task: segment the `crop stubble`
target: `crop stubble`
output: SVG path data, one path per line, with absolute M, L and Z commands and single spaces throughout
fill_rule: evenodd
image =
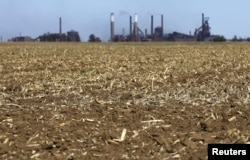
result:
M 143 44 L 102 44 L 60 43 L 8 43 L 0 45 L 0 155 L 1 159 L 140 159 L 206 159 L 207 143 L 250 143 L 249 101 L 250 91 L 250 48 L 248 44 L 227 43 L 219 44 L 208 43 L 194 44 L 149 43 Z

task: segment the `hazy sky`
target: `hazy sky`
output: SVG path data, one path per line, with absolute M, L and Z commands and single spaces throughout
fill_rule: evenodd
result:
M 105 0 L 33 0 L 0 0 L 0 35 L 6 40 L 19 35 L 26 36 L 31 36 L 33 39 L 47 32 L 54 33 L 59 32 L 59 17 L 62 17 L 62 21 L 63 25 L 62 30 L 66 32 L 72 29 L 78 31 L 83 41 L 87 41 L 90 34 L 94 34 L 106 42 L 110 36 L 110 14 L 112 11 L 115 15 L 115 34 L 122 34 L 122 29 L 125 28 L 125 33 L 128 34 L 129 30 L 129 15 L 138 14 L 138 26 L 144 31 L 146 27 L 150 32 L 150 16 L 153 15 L 155 20 L 154 26 L 160 26 L 160 14 L 164 14 L 164 29 L 165 33 L 169 33 L 176 31 L 188 34 L 190 31 L 194 32 L 195 28 L 201 27 L 201 14 L 204 13 L 206 17 L 210 17 L 209 21 L 212 34 L 216 34 L 223 35 L 227 38 L 231 38 L 235 35 L 240 36 L 243 38 L 250 37 L 250 1 L 248 0 L 190 0 Z

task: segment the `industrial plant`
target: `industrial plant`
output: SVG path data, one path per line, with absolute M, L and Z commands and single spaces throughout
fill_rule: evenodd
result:
M 181 32 L 165 33 L 164 30 L 164 15 L 161 15 L 161 22 L 160 26 L 154 27 L 154 17 L 155 16 L 151 15 L 151 24 L 150 33 L 148 33 L 148 29 L 142 30 L 138 25 L 138 14 L 134 14 L 134 18 L 131 16 L 128 17 L 129 29 L 129 35 L 121 34 L 115 34 L 115 14 L 111 12 L 110 19 L 110 37 L 109 42 L 133 42 L 166 41 L 192 41 L 190 42 L 199 41 L 214 41 L 214 39 L 221 36 L 216 35 L 212 35 L 210 31 L 209 18 L 202 13 L 202 18 L 200 26 L 194 30 L 193 34 L 189 33 L 190 34 L 179 33 Z M 29 41 L 50 42 L 80 42 L 81 40 L 78 32 L 73 30 L 69 31 L 66 33 L 62 33 L 62 19 L 60 16 L 59 21 L 59 33 L 45 33 L 33 39 L 29 36 L 23 36 L 15 37 L 9 40 L 15 42 Z M 101 40 L 98 36 L 96 39 L 94 34 L 91 34 L 89 42 L 101 42 Z
M 218 36 L 214 35 L 211 35 L 210 30 L 209 21 L 208 23 L 209 18 L 204 16 L 204 14 L 202 14 L 202 22 L 200 27 L 196 29 L 195 30 L 193 35 L 176 32 L 171 33 L 167 34 L 164 33 L 164 15 L 161 15 L 161 26 L 158 26 L 154 28 L 154 17 L 155 16 L 151 15 L 151 32 L 152 33 L 148 34 L 148 30 L 146 28 L 144 32 L 139 28 L 138 23 L 138 15 L 134 13 L 134 22 L 132 22 L 132 16 L 129 16 L 129 27 L 130 25 L 129 31 L 129 35 L 118 35 L 114 33 L 115 28 L 114 13 L 111 13 L 110 18 L 110 33 L 111 33 L 110 37 L 110 41 L 113 42 L 137 41 L 142 41 L 140 42 L 147 41 L 213 41 L 214 38 Z
M 49 42 L 80 42 L 81 40 L 78 32 L 73 30 L 67 32 L 67 35 L 66 33 L 62 33 L 62 19 L 60 16 L 59 21 L 59 32 L 57 33 L 46 33 L 37 37 L 37 38 L 32 39 L 30 36 L 23 36 L 15 37 L 9 40 L 10 41 L 17 42 L 32 41 Z

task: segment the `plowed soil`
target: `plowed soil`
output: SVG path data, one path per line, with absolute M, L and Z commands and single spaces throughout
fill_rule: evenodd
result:
M 228 43 L 217 44 L 209 43 L 192 44 L 164 43 L 105 44 L 59 43 L 2 43 L 0 47 L 0 159 L 49 159 L 54 160 L 103 159 L 188 159 L 192 160 L 207 159 L 207 143 L 250 143 L 250 98 L 250 44 Z

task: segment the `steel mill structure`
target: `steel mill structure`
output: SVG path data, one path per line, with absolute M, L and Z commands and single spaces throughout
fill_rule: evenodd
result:
M 30 36 L 20 36 L 9 39 L 8 41 L 17 42 L 33 41 L 48 42 L 80 42 L 81 40 L 78 32 L 73 30 L 69 31 L 66 33 L 62 33 L 62 19 L 60 16 L 59 21 L 59 32 L 57 33 L 46 33 L 37 37 L 37 38 L 32 39 Z
M 44 42 L 43 41 L 53 42 L 57 41 L 58 42 L 80 42 L 81 40 L 79 35 L 77 31 L 72 30 L 67 32 L 67 35 L 66 33 L 62 33 L 62 19 L 60 16 L 59 21 L 59 33 L 47 33 L 40 36 L 35 39 L 36 40 Z
M 111 12 L 110 17 L 110 33 L 109 42 L 138 42 L 161 41 L 212 41 L 221 36 L 216 35 L 212 35 L 210 31 L 209 18 L 202 14 L 201 26 L 195 29 L 194 34 L 189 33 L 189 34 L 180 33 L 180 32 L 165 33 L 164 26 L 164 15 L 161 15 L 161 21 L 160 26 L 154 26 L 154 16 L 151 14 L 150 33 L 149 33 L 147 28 L 143 31 L 138 24 L 138 15 L 136 12 L 133 16 L 129 15 L 129 31 L 128 35 L 125 35 L 125 29 L 123 28 L 123 34 L 115 34 L 115 14 Z M 78 32 L 73 30 L 63 33 L 62 28 L 62 19 L 63 18 L 59 17 L 59 29 L 58 33 L 45 33 L 41 35 L 34 39 L 29 36 L 20 36 L 12 38 L 8 41 L 18 42 L 29 41 L 52 42 L 80 42 L 81 40 Z M 89 40 L 89 42 L 100 42 L 101 40 L 93 34 L 89 36 L 92 38 L 95 37 L 94 40 Z
M 129 16 L 129 34 L 127 35 L 121 34 L 123 35 L 115 34 L 114 30 L 115 30 L 115 17 L 114 13 L 111 13 L 111 32 L 110 41 L 113 42 L 135 41 L 187 41 L 213 41 L 214 38 L 218 36 L 219 35 L 211 35 L 210 30 L 209 21 L 208 23 L 209 18 L 204 16 L 203 12 L 202 15 L 202 23 L 200 27 L 196 29 L 193 35 L 176 32 L 165 34 L 164 31 L 164 15 L 161 15 L 161 25 L 154 28 L 154 17 L 155 16 L 151 15 L 151 32 L 149 35 L 147 30 L 146 28 L 144 32 L 139 28 L 138 23 L 138 15 L 134 13 L 134 24 L 132 21 L 132 16 Z

